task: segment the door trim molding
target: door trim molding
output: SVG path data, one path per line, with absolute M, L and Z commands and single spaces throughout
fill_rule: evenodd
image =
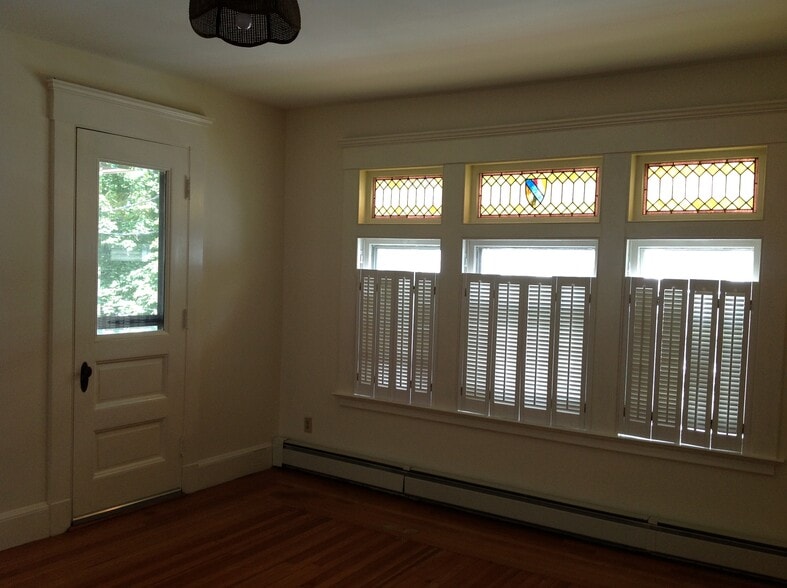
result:
M 50 173 L 51 183 L 50 279 L 49 380 L 47 436 L 47 504 L 59 506 L 50 510 L 49 535 L 62 533 L 70 527 L 72 519 L 73 413 L 73 389 L 78 375 L 74 373 L 74 283 L 75 261 L 76 138 L 77 127 L 187 148 L 189 153 L 190 191 L 188 253 L 188 286 L 189 328 L 186 334 L 186 356 L 184 398 L 183 445 L 190 448 L 197 422 L 199 391 L 198 369 L 200 356 L 199 318 L 202 266 L 206 147 L 205 131 L 212 121 L 201 115 L 50 78 L 47 83 L 48 91 L 51 145 Z M 190 461 L 184 456 L 183 463 Z

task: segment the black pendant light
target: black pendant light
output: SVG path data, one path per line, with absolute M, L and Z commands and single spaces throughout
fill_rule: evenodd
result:
M 240 47 L 251 47 L 270 42 L 281 44 L 288 44 L 297 37 L 301 26 L 299 6 L 296 0 L 190 0 L 189 13 L 192 27 L 198 35 L 209 38 L 217 36 L 226 42 Z

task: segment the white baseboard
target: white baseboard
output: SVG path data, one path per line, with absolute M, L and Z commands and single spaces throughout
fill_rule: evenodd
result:
M 281 465 L 321 474 L 412 497 L 422 499 L 575 535 L 598 540 L 664 556 L 673 557 L 787 581 L 787 548 L 765 545 L 731 537 L 723 537 L 695 530 L 664 525 L 642 516 L 625 516 L 539 498 L 416 471 L 355 456 L 348 456 L 323 448 L 310 447 L 283 441 Z
M 48 537 L 50 533 L 50 508 L 44 501 L 14 510 L 0 513 L 0 550 L 6 549 L 29 542 Z
M 272 444 L 268 443 L 257 446 L 246 448 L 202 460 L 183 466 L 182 490 L 187 493 L 191 493 L 226 482 L 247 475 L 268 469 L 272 466 Z

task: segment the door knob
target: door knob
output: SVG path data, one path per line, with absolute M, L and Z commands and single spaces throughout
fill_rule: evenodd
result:
M 88 387 L 89 380 L 93 372 L 92 368 L 85 362 L 81 365 L 80 374 L 80 387 L 82 392 L 86 392 Z

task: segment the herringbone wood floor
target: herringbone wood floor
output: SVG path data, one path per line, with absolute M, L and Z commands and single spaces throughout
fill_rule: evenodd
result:
M 731 587 L 765 585 L 749 578 L 609 547 L 418 502 L 290 470 L 274 469 L 174 500 L 73 529 L 63 535 L 0 552 L 0 586 L 133 586 L 137 585 L 204 586 L 416 586 L 635 586 L 640 587 L 695 586 Z

